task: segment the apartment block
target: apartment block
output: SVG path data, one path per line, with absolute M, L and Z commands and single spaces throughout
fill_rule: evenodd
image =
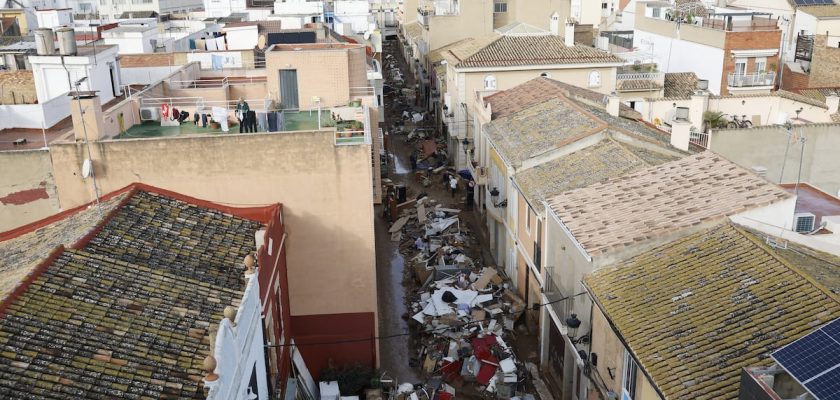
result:
M 722 95 L 738 93 L 767 93 L 775 88 L 780 55 L 781 32 L 777 25 L 778 20 L 768 13 L 747 12 L 723 9 L 703 17 L 694 18 L 690 21 L 683 21 L 674 7 L 668 3 L 656 2 L 636 2 L 636 19 L 633 46 L 650 53 L 660 70 L 667 73 L 693 71 L 701 79 L 708 80 L 710 92 Z M 702 63 L 696 63 L 697 58 L 704 59 Z

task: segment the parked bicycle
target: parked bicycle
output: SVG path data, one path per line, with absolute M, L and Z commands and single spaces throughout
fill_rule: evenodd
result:
M 737 115 L 733 115 L 731 120 L 728 122 L 727 127 L 730 128 L 752 128 L 752 122 L 747 119 L 745 114 L 740 117 L 740 119 Z

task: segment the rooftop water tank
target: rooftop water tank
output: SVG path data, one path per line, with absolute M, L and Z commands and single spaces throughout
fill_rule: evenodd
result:
M 59 46 L 59 54 L 67 56 L 77 55 L 77 49 L 74 29 L 69 27 L 64 27 L 56 30 L 58 38 Z
M 35 38 L 37 55 L 55 55 L 55 37 L 52 29 L 46 28 L 35 29 L 34 34 Z

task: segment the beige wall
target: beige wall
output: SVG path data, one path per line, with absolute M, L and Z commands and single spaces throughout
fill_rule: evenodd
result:
M 785 151 L 788 139 L 783 129 L 774 127 L 761 127 L 750 129 L 728 129 L 713 132 L 711 139 L 711 150 L 744 167 L 761 166 L 767 168 L 767 179 L 778 183 L 784 162 L 785 172 L 782 183 L 795 183 L 798 175 L 801 147 L 799 143 L 791 144 L 785 162 Z M 806 138 L 801 179 L 828 193 L 836 195 L 840 189 L 840 158 L 837 157 L 836 150 L 840 148 L 840 124 L 818 124 L 807 126 L 794 126 L 794 132 Z
M 595 369 L 608 390 L 612 390 L 620 396 L 622 388 L 622 379 L 624 372 L 624 361 L 625 347 L 610 326 L 600 309 L 597 306 L 593 308 L 591 352 L 597 353 L 599 362 Z M 659 400 L 660 398 L 654 387 L 642 371 L 638 368 L 636 376 L 636 391 L 635 400 Z M 608 369 L 612 371 L 612 379 Z
M 243 206 L 282 202 L 286 219 L 291 311 L 295 315 L 377 311 L 376 299 L 370 145 L 334 146 L 334 130 L 318 132 L 299 131 L 274 134 L 237 134 L 206 136 L 102 141 L 91 145 L 97 179 L 101 192 L 106 193 L 138 181 L 211 201 Z M 83 145 L 74 143 L 52 144 L 51 150 L 61 206 L 67 209 L 93 200 L 91 184 L 81 179 L 79 169 L 85 154 Z
M 438 15 L 429 18 L 428 29 L 424 29 L 423 39 L 428 45 L 428 52 L 433 51 L 452 43 L 468 38 L 477 38 L 491 34 L 493 30 L 493 0 L 472 0 L 460 2 L 460 11 L 458 15 Z
M 20 151 L 6 151 L 0 152 L 0 200 L 0 233 L 40 219 L 59 211 L 59 207 L 49 152 L 45 150 L 22 150 Z
M 484 80 L 486 76 L 493 75 L 496 79 L 496 90 L 507 90 L 538 77 L 543 73 L 548 73 L 550 78 L 605 94 L 615 91 L 616 77 L 616 67 L 570 68 L 553 68 L 549 66 L 539 69 L 523 70 L 493 71 L 460 72 L 450 65 L 447 69 L 447 93 L 451 99 L 450 109 L 454 108 L 455 116 L 455 121 L 471 121 L 475 112 L 473 108 L 475 91 L 484 91 Z M 588 87 L 589 74 L 593 71 L 598 71 L 601 76 L 601 87 Z M 456 123 L 449 129 L 457 135 L 462 135 L 466 125 L 462 123 Z M 462 101 L 469 105 L 469 116 L 464 115 L 464 109 L 458 106 Z
M 726 41 L 726 32 L 719 30 L 686 24 L 682 24 L 678 27 L 675 22 L 645 17 L 646 2 L 636 2 L 636 14 L 635 29 L 644 31 L 668 37 L 678 39 L 689 41 L 723 49 Z
M 346 105 L 350 99 L 350 87 L 368 87 L 366 72 L 365 49 L 360 45 L 352 48 L 291 50 L 287 51 L 269 51 L 266 55 L 266 86 L 268 91 L 272 93 L 272 97 L 280 102 L 279 69 L 297 69 L 299 101 L 300 109 L 310 109 L 313 97 L 320 97 L 322 107 Z

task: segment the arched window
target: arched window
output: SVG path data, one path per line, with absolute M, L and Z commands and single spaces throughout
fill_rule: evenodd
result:
M 547 72 L 542 72 L 540 75 L 540 77 L 550 78 L 552 76 Z
M 592 71 L 589 75 L 589 87 L 600 87 L 601 85 L 601 79 L 600 72 L 596 71 Z
M 489 75 L 484 78 L 484 89 L 487 90 L 495 90 L 497 86 L 495 76 L 491 75 Z

